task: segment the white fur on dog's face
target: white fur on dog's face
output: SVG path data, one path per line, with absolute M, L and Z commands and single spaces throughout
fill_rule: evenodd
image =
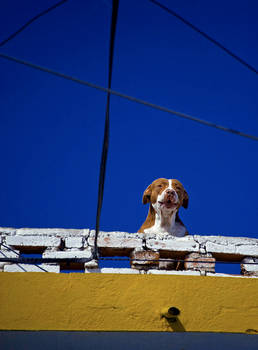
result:
M 162 192 L 158 194 L 156 201 L 151 203 L 151 204 L 157 213 L 161 212 L 165 216 L 169 216 L 178 209 L 178 205 L 179 199 L 178 195 L 175 189 L 173 188 L 172 183 L 172 179 L 168 179 L 168 185 L 167 187 L 163 186 L 166 184 L 157 184 L 158 188 L 162 189 Z M 159 186 L 161 185 L 162 187 Z

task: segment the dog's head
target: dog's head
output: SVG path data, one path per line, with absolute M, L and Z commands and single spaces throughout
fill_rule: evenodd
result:
M 156 212 L 161 212 L 165 214 L 169 214 L 178 210 L 182 206 L 187 209 L 188 205 L 188 195 L 182 184 L 176 179 L 171 179 L 159 178 L 149 185 L 145 191 L 143 195 L 143 204 L 150 203 Z

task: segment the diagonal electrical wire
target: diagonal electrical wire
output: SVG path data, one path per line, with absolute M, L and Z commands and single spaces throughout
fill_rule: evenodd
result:
M 19 252 L 18 254 L 15 250 L 8 246 L 2 243 L 1 245 L 10 251 L 11 251 L 17 255 L 19 256 Z
M 10 251 L 11 251 L 17 255 L 18 255 L 18 258 L 20 258 L 20 254 L 15 251 L 15 250 L 8 246 L 2 243 L 1 245 Z M 45 272 L 49 272 L 42 267 L 35 263 L 34 265 L 38 267 L 40 269 Z M 27 272 L 27 270 L 19 264 L 16 264 L 25 272 Z M 4 255 L 3 251 L 0 251 L 0 253 Z M 7 258 L 6 255 L 3 257 Z
M 113 95 L 129 100 L 129 101 L 144 105 L 154 109 L 174 115 L 178 116 L 178 117 L 193 121 L 203 125 L 218 129 L 219 130 L 230 133 L 256 141 L 258 141 L 258 137 L 253 135 L 244 133 L 240 131 L 225 127 L 202 119 L 195 117 L 163 107 L 147 101 L 131 96 L 127 95 L 123 93 L 100 86 L 87 81 L 83 80 L 52 70 L 48 68 L 31 63 L 8 55 L 0 53 L 0 57 L 4 58 L 4 59 L 24 65 L 34 69 L 39 70 L 64 79 L 75 82 L 75 83 L 93 88 L 99 90 L 103 92 L 107 92 Z
M 99 178 L 98 197 L 96 220 L 95 232 L 94 245 L 93 258 L 96 259 L 98 258 L 98 253 L 97 242 L 99 230 L 101 211 L 103 199 L 105 178 L 107 157 L 108 152 L 109 140 L 109 121 L 110 99 L 110 91 L 108 91 L 107 94 L 106 113 L 105 122 L 104 137 L 102 149 L 101 163 L 100 168 Z M 109 61 L 108 89 L 110 89 L 111 85 L 113 65 L 114 45 L 116 28 L 117 18 L 118 12 L 119 0 L 113 0 L 112 11 L 112 15 L 110 33 Z
M 41 17 L 45 15 L 63 4 L 64 3 L 68 1 L 69 0 L 63 0 L 57 3 L 45 10 L 36 15 L 28 21 L 21 27 L 15 32 L 8 37 L 2 41 L 0 43 L 0 47 L 1 47 L 11 40 L 13 39 L 29 26 L 31 24 Z
M 258 70 L 251 66 L 251 65 L 235 54 L 220 43 L 194 25 L 178 14 L 164 5 L 155 0 L 148 0 L 152 3 L 156 5 L 172 15 L 178 19 L 208 40 L 221 49 L 225 52 L 243 65 L 250 70 L 255 73 L 258 74 Z

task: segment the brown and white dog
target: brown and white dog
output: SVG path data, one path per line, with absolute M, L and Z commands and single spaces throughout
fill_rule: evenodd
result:
M 183 224 L 178 215 L 178 211 L 181 206 L 188 208 L 188 195 L 183 186 L 178 180 L 172 179 L 159 178 L 150 185 L 148 186 L 143 195 L 143 204 L 151 203 L 150 204 L 148 215 L 145 221 L 138 232 L 147 233 L 168 234 L 173 236 L 182 237 L 188 234 L 186 227 Z

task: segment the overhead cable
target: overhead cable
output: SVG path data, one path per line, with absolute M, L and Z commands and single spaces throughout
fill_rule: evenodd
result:
M 98 254 L 97 241 L 99 230 L 101 211 L 102 206 L 104 189 L 106 168 L 107 156 L 108 152 L 109 140 L 109 121 L 110 99 L 110 91 L 107 91 L 106 113 L 105 122 L 104 136 L 102 150 L 99 178 L 98 197 L 96 220 L 94 244 L 93 258 L 96 259 L 98 258 Z M 109 61 L 108 85 L 108 89 L 111 89 L 111 84 L 113 65 L 114 45 L 116 28 L 117 18 L 118 12 L 119 0 L 113 0 L 112 11 L 112 15 L 110 33 Z
M 63 0 L 57 3 L 45 10 L 36 15 L 28 21 L 25 24 L 12 34 L 2 41 L 0 43 L 0 47 L 4 45 L 8 42 L 13 39 L 24 30 L 31 24 L 38 19 L 43 16 L 60 6 L 64 3 L 68 1 L 69 0 Z
M 220 43 L 204 32 L 187 20 L 174 11 L 170 9 L 156 0 L 148 0 L 152 3 L 158 6 L 181 21 L 188 26 L 208 40 L 221 49 L 225 52 L 243 65 L 250 70 L 255 73 L 258 74 L 258 70 L 251 66 L 251 65 L 235 54 Z
M 17 255 L 17 258 L 13 258 L 16 259 L 16 260 L 13 261 L 15 262 L 17 261 L 17 265 L 25 272 L 27 272 L 26 269 L 19 264 L 17 259 L 21 259 L 20 258 L 20 254 L 16 251 L 10 247 L 6 245 L 3 242 L 1 245 L 10 251 Z M 0 263 L 1 261 L 5 261 L 7 260 L 1 260 L 2 259 L 9 259 L 1 249 L 0 251 Z M 43 268 L 44 267 L 38 265 L 37 263 L 32 263 L 36 266 L 41 270 L 45 272 L 49 272 Z M 8 262 L 8 260 L 6 261 Z
M 0 257 L 0 262 L 19 263 L 32 264 L 37 265 L 43 263 L 86 263 L 92 261 L 93 258 L 51 258 L 29 257 L 19 257 L 15 258 L 5 257 Z M 211 262 L 206 260 L 189 260 L 185 261 L 184 259 L 171 258 L 149 259 L 145 259 L 114 257 L 99 257 L 99 260 L 106 261 L 115 261 L 132 262 L 136 261 L 137 262 L 151 262 L 155 263 L 162 262 L 174 263 L 176 262 L 185 263 L 183 262 L 190 263 L 207 264 L 211 264 Z M 250 262 L 228 261 L 221 260 L 213 262 L 216 264 L 233 264 L 254 265 L 258 265 L 258 262 L 254 261 L 255 262 Z
M 147 106 L 154 109 L 178 116 L 178 117 L 193 121 L 198 123 L 204 125 L 224 131 L 230 133 L 250 139 L 258 142 L 258 137 L 253 135 L 244 133 L 240 131 L 226 127 L 195 117 L 179 112 L 170 109 L 132 96 L 121 93 L 117 91 L 106 88 L 87 81 L 83 80 L 52 70 L 48 68 L 31 63 L 2 53 L 0 53 L 0 57 L 4 58 L 4 59 L 24 65 L 34 69 L 39 70 L 64 79 L 86 86 L 105 92 L 107 92 L 111 94 L 128 100 L 133 102 Z

